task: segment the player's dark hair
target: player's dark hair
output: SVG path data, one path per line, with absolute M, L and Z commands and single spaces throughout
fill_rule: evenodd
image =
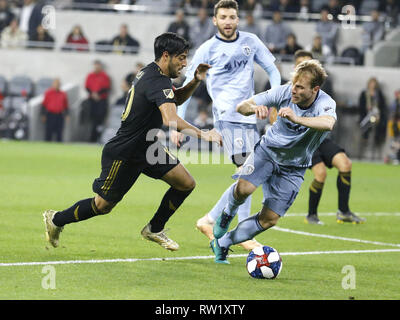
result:
M 154 46 L 155 61 L 158 61 L 162 55 L 166 50 L 169 54 L 174 56 L 179 55 L 189 50 L 189 42 L 182 37 L 175 33 L 167 32 L 162 34 L 155 39 Z
M 297 50 L 294 54 L 294 60 L 296 61 L 298 58 L 303 57 L 308 57 L 312 59 L 313 59 L 313 55 L 310 51 L 304 50 Z
M 236 10 L 237 14 L 239 13 L 239 7 L 237 1 L 233 0 L 220 0 L 214 7 L 214 15 L 216 18 L 219 9 L 221 8 L 230 9 L 232 9 L 231 8 Z

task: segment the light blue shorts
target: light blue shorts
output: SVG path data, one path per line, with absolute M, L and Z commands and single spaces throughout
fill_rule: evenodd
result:
M 257 143 L 253 151 L 249 156 L 241 169 L 238 173 L 232 176 L 235 179 L 243 179 L 250 182 L 257 187 L 262 184 L 263 194 L 263 205 L 274 211 L 276 213 L 281 216 L 285 214 L 294 201 L 304 180 L 304 175 L 307 168 L 285 166 L 277 164 Z
M 243 123 L 223 121 L 216 121 L 214 126 L 217 131 L 222 135 L 223 141 L 224 150 L 225 152 L 235 164 L 239 164 L 240 165 L 244 163 L 247 157 L 253 150 L 255 144 L 259 141 L 260 137 L 257 128 L 256 124 Z M 235 161 L 233 157 L 233 156 L 235 156 Z

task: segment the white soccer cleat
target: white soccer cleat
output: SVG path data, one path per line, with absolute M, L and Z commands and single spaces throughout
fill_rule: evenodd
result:
M 53 210 L 48 210 L 43 213 L 45 227 L 46 239 L 53 247 L 58 247 L 59 237 L 61 231 L 62 233 L 63 227 L 59 227 L 54 224 L 52 220 L 54 216 L 57 211 Z
M 213 240 L 214 238 L 213 231 L 213 227 L 215 223 L 209 216 L 207 213 L 206 215 L 201 218 L 197 220 L 196 224 L 196 228 L 206 236 L 209 240 Z
M 142 229 L 141 234 L 144 239 L 158 243 L 161 246 L 166 249 L 170 251 L 175 251 L 179 249 L 179 244 L 174 241 L 167 236 L 165 232 L 168 230 L 165 230 L 165 229 L 157 233 L 155 233 L 151 232 L 150 228 L 150 224 L 148 224 Z

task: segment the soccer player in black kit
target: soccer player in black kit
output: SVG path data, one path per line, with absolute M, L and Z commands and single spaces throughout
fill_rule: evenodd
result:
M 130 189 L 141 173 L 155 179 L 161 179 L 170 185 L 161 202 L 158 209 L 150 221 L 143 229 L 141 233 L 145 239 L 156 242 L 164 248 L 171 251 L 178 250 L 179 245 L 167 236 L 164 230 L 165 224 L 195 187 L 194 179 L 181 163 L 159 142 L 154 140 L 155 133 L 161 128 L 163 124 L 179 131 L 185 130 L 190 135 L 212 142 L 222 143 L 221 137 L 215 130 L 203 131 L 193 126 L 177 116 L 176 105 L 180 105 L 190 96 L 205 77 L 210 65 L 201 63 L 197 68 L 194 79 L 184 87 L 175 90 L 170 79 L 178 77 L 182 69 L 186 66 L 189 44 L 185 39 L 173 33 L 164 33 L 156 38 L 154 44 L 155 61 L 149 64 L 138 73 L 127 96 L 125 108 L 121 118 L 121 125 L 115 136 L 107 142 L 103 149 L 101 163 L 102 168 L 100 176 L 93 183 L 93 190 L 96 194 L 95 197 L 81 200 L 63 211 L 48 210 L 43 213 L 47 239 L 54 248 L 58 246 L 60 233 L 66 224 L 82 221 L 97 216 L 109 213 Z

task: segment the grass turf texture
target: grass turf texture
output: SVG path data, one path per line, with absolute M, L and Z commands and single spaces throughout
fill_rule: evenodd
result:
M 0 141 L 0 188 L 1 192 L 0 211 L 0 263 L 75 260 L 207 256 L 212 255 L 207 239 L 194 228 L 196 220 L 212 207 L 227 186 L 231 184 L 232 165 L 202 165 L 188 164 L 188 168 L 198 184 L 195 190 L 167 224 L 170 236 L 180 244 L 180 250 L 174 253 L 168 252 L 155 244 L 141 239 L 140 231 L 154 213 L 168 187 L 165 183 L 142 176 L 111 214 L 66 226 L 60 237 L 60 248 L 54 249 L 45 241 L 42 212 L 47 209 L 61 210 L 84 198 L 92 195 L 91 184 L 100 172 L 101 146 L 74 144 L 69 145 Z M 361 253 L 302 255 L 283 255 L 283 268 L 278 280 L 258 280 L 250 278 L 245 267 L 245 257 L 231 257 L 231 265 L 216 265 L 212 259 L 201 259 L 53 265 L 56 272 L 56 290 L 42 288 L 43 265 L 27 266 L 0 266 L 0 299 L 193 299 L 198 300 L 221 299 L 250 299 L 254 300 L 291 299 L 400 299 L 398 270 L 400 263 L 400 252 Z M 305 225 L 303 216 L 292 214 L 307 212 L 308 187 L 312 179 L 311 171 L 307 171 L 305 181 L 295 202 L 286 216 L 278 222 L 279 227 L 312 233 L 399 244 L 400 215 L 376 215 L 377 212 L 398 213 L 400 206 L 400 169 L 393 166 L 355 162 L 353 166 L 351 200 L 351 209 L 368 219 L 364 225 L 337 224 L 334 216 L 320 214 L 325 226 Z M 259 242 L 276 248 L 280 253 L 313 251 L 395 249 L 399 247 L 315 237 L 272 230 L 268 230 L 257 237 Z M 319 212 L 337 212 L 336 169 L 331 169 L 329 173 L 320 205 Z M 343 290 L 342 281 L 345 276 L 341 269 L 347 265 L 354 266 L 356 274 L 355 289 Z M 252 213 L 261 209 L 262 193 L 260 187 L 253 196 Z M 241 247 L 233 246 L 234 254 L 247 254 Z

